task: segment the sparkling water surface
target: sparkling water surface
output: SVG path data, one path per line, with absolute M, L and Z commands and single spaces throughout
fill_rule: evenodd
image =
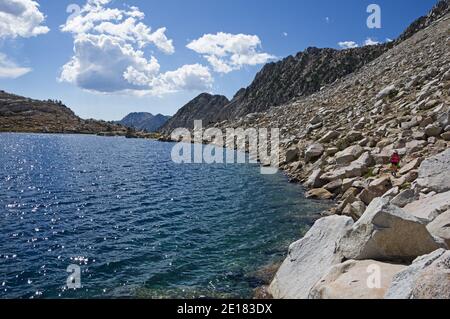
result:
M 327 204 L 304 199 L 303 190 L 300 186 L 288 183 L 286 177 L 281 174 L 261 176 L 259 166 L 250 164 L 174 164 L 170 155 L 174 144 L 143 140 L 75 135 L 0 134 L 0 298 L 197 298 L 202 297 L 225 298 L 242 298 L 251 297 L 255 288 L 263 284 L 261 269 L 283 260 L 289 243 L 300 238 Z M 73 290 L 66 289 L 67 267 L 73 264 L 80 265 L 82 289 Z

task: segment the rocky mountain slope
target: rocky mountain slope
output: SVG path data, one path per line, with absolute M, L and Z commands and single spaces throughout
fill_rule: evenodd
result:
M 159 130 L 166 134 L 170 134 L 174 129 L 181 128 L 185 128 L 192 129 L 194 125 L 194 120 L 203 120 L 204 125 L 211 125 L 211 118 L 215 116 L 229 101 L 225 96 L 217 95 L 213 95 L 206 93 L 202 93 L 183 107 Z
M 137 113 L 130 113 L 120 121 L 117 123 L 127 127 L 133 128 L 140 131 L 155 132 L 160 128 L 167 123 L 167 121 L 172 117 L 166 116 L 160 114 L 154 115 L 150 113 L 142 112 Z
M 69 108 L 60 102 L 56 101 L 44 101 L 36 100 L 0 91 L 0 132 L 19 132 L 42 133 L 73 133 L 96 134 L 108 132 L 108 134 L 126 134 L 126 129 L 122 126 L 101 121 L 89 120 L 84 120 L 75 115 Z
M 272 127 L 281 129 L 283 155 L 281 168 L 295 181 L 303 182 L 310 198 L 333 199 L 337 204 L 320 219 L 305 237 L 291 246 L 286 259 L 269 288 L 269 293 L 276 298 L 435 298 L 450 299 L 450 234 L 449 230 L 450 216 L 450 66 L 449 36 L 450 16 L 445 0 L 445 14 L 427 16 L 422 30 L 414 33 L 385 53 L 359 70 L 307 97 L 301 97 L 262 113 L 216 124 L 218 128 L 234 127 L 253 128 Z M 380 285 L 372 289 L 367 286 L 368 269 L 381 269 Z M 392 176 L 389 161 L 395 149 L 402 157 L 401 168 L 397 175 Z
M 214 117 L 214 121 L 219 121 L 241 117 L 251 113 L 263 112 L 273 106 L 277 106 L 287 102 L 296 97 L 309 95 L 320 90 L 324 85 L 329 84 L 359 69 L 364 65 L 378 57 L 386 51 L 390 44 L 379 45 L 344 50 L 309 48 L 294 56 L 290 56 L 278 62 L 266 64 L 248 88 L 239 91 L 235 98 Z
M 254 113 L 263 112 L 275 106 L 281 106 L 295 98 L 307 96 L 319 91 L 324 87 L 358 70 L 365 65 L 382 55 L 390 49 L 406 40 L 444 15 L 449 11 L 449 0 L 442 0 L 429 13 L 413 22 L 394 42 L 344 50 L 309 48 L 304 51 L 277 62 L 267 64 L 257 75 L 249 87 L 239 90 L 230 102 L 223 107 L 221 99 L 219 104 L 204 113 L 195 110 L 195 115 L 189 116 L 189 109 L 181 110 L 179 114 L 175 115 L 173 121 L 190 128 L 192 124 L 186 126 L 186 122 L 193 122 L 193 119 L 202 120 L 207 123 L 212 123 L 239 118 Z M 164 127 L 163 133 L 168 133 L 170 128 L 181 127 L 181 126 Z M 190 108 L 195 100 L 187 104 Z

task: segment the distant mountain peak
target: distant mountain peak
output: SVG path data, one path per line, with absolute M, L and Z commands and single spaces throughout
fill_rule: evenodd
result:
M 226 105 L 230 103 L 227 97 L 220 95 L 214 95 L 207 93 L 202 93 L 196 97 L 180 109 L 175 116 L 168 121 L 161 129 L 161 131 L 168 134 L 175 129 L 180 128 L 185 128 L 192 129 L 194 125 L 194 120 L 203 120 L 205 126 L 211 124 L 210 119 L 214 118 L 221 110 Z
M 161 114 L 154 115 L 150 113 L 146 112 L 134 112 L 129 114 L 120 121 L 118 123 L 127 127 L 133 128 L 137 130 L 150 132 L 154 132 L 156 131 L 167 122 L 170 118 L 169 116 L 165 116 Z

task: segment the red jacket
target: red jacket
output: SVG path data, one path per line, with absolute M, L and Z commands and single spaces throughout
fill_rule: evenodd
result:
M 399 154 L 393 154 L 391 158 L 391 164 L 395 164 L 395 165 L 399 164 L 401 160 Z

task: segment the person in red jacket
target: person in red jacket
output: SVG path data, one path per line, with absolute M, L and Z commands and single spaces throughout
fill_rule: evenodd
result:
M 390 162 L 391 162 L 392 175 L 395 177 L 396 177 L 399 167 L 400 169 L 400 165 L 401 159 L 399 153 L 396 151 L 395 151 L 391 158 Z

